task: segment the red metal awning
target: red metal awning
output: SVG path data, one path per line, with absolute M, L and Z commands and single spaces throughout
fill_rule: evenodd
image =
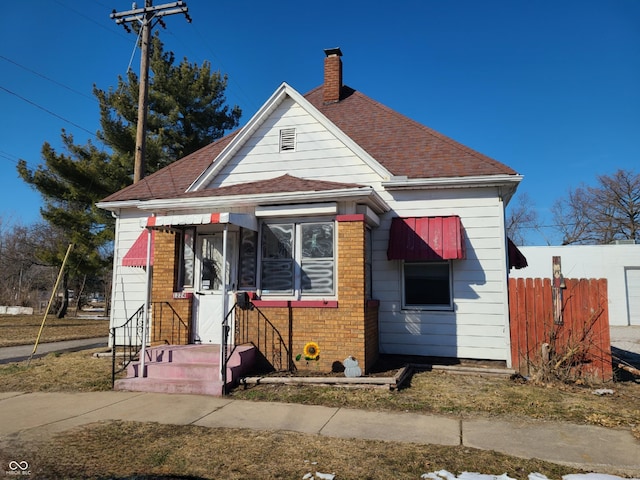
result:
M 145 228 L 125 255 L 122 260 L 122 266 L 145 267 L 147 263 L 147 254 L 149 229 Z M 151 251 L 150 262 L 153 266 L 153 256 L 155 236 L 155 231 L 151 231 Z
M 509 269 L 516 268 L 514 269 L 519 269 L 527 267 L 528 265 L 527 259 L 517 247 L 511 239 L 507 238 L 508 244 L 508 257 Z
M 392 218 L 387 254 L 388 260 L 436 260 L 465 259 L 465 253 L 462 223 L 459 216 L 450 216 L 426 217 Z

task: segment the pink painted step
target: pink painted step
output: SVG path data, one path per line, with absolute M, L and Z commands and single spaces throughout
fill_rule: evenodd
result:
M 116 380 L 114 389 L 123 390 L 170 393 L 188 393 L 221 396 L 223 392 L 220 370 L 220 345 L 191 345 L 175 346 L 169 345 L 146 349 L 145 377 L 140 376 L 140 362 L 133 362 L 127 369 L 127 378 Z M 255 358 L 255 346 L 240 346 L 235 349 L 227 365 L 227 385 L 233 385 L 251 366 Z
M 135 378 L 127 378 L 116 380 L 114 387 L 115 390 L 159 393 L 184 394 L 190 394 L 219 396 L 223 395 L 222 381 L 183 380 L 169 379 L 139 378 Z

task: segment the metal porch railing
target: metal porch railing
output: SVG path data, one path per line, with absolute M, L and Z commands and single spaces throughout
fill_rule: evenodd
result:
M 142 347 L 144 311 L 144 304 L 123 324 L 119 326 L 110 328 L 110 336 L 112 348 L 112 389 L 115 383 L 115 378 L 117 374 L 125 370 L 132 361 L 137 360 L 140 351 Z M 118 367 L 116 359 L 121 357 L 121 361 Z
M 166 301 L 160 301 L 158 302 L 152 302 L 152 318 L 151 322 L 154 326 L 152 333 L 151 344 L 156 344 L 160 342 L 167 344 L 184 344 L 189 342 L 189 327 L 172 305 Z
M 222 369 L 223 393 L 226 394 L 227 376 L 227 365 L 237 346 L 250 344 L 254 346 L 273 371 L 289 371 L 296 370 L 290 350 L 278 329 L 256 305 L 251 302 L 246 292 L 238 292 L 235 305 L 229 312 L 222 323 Z M 229 336 L 231 332 L 230 317 L 235 313 L 233 347 L 229 348 Z

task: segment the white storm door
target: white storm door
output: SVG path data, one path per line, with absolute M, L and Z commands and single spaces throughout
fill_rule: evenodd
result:
M 210 234 L 199 235 L 197 241 L 196 274 L 196 293 L 194 301 L 194 324 L 193 339 L 194 343 L 209 344 L 220 344 L 222 340 L 222 323 L 228 309 L 233 306 L 229 299 L 235 289 L 236 267 L 236 235 L 230 231 L 227 235 L 226 282 L 226 289 L 223 288 L 222 275 L 223 270 L 224 232 Z M 224 295 L 226 291 L 227 302 L 225 302 Z

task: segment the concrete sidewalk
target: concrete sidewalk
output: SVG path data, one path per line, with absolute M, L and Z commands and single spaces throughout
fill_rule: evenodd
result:
M 455 446 L 460 445 L 487 450 L 492 450 L 524 458 L 535 458 L 579 467 L 601 473 L 640 476 L 640 443 L 633 438 L 629 431 L 552 422 L 510 422 L 494 419 L 460 419 L 410 413 L 386 413 L 293 404 L 254 402 L 207 396 L 108 391 L 91 393 L 0 393 L 0 447 L 7 449 L 15 442 L 19 443 L 50 439 L 54 434 L 98 421 L 119 420 L 184 425 L 290 431 L 341 438 L 354 438 Z
M 104 347 L 108 346 L 108 337 L 95 338 L 72 340 L 46 343 L 42 343 L 37 346 L 36 352 L 32 358 L 38 358 L 53 352 L 65 352 Z M 34 344 L 23 345 L 8 347 L 0 347 L 0 364 L 23 361 L 29 359 L 34 349 Z

